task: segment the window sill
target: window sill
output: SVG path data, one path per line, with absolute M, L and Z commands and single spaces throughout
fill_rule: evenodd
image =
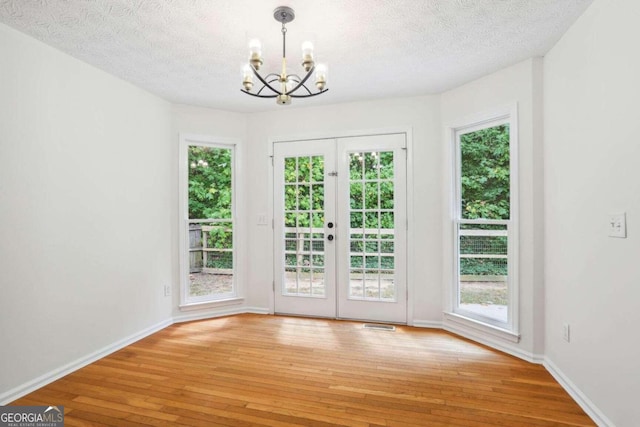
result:
M 221 307 L 233 305 L 239 305 L 244 302 L 244 298 L 238 297 L 234 297 L 230 298 L 211 301 L 189 303 L 185 303 L 178 306 L 181 311 L 189 311 Z
M 492 325 L 451 312 L 445 312 L 444 315 L 445 322 L 448 322 L 453 328 L 470 329 L 474 332 L 511 342 L 518 343 L 520 339 L 520 335 L 509 330 Z

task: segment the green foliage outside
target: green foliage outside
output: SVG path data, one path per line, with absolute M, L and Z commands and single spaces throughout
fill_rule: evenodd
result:
M 232 149 L 197 146 L 190 146 L 188 152 L 188 159 L 189 173 L 188 177 L 189 207 L 189 219 L 228 219 L 229 223 L 215 224 L 213 229 L 206 233 L 201 233 L 207 236 L 207 247 L 219 249 L 229 249 L 233 248 L 232 213 Z M 207 256 L 206 267 L 229 269 L 233 267 L 232 252 L 210 252 Z M 204 223 L 200 225 L 210 225 Z
M 460 144 L 461 156 L 461 213 L 463 219 L 482 219 L 505 220 L 510 219 L 510 171 L 509 126 L 505 124 L 468 133 L 461 136 Z M 507 264 L 505 259 L 477 258 L 462 258 L 460 262 L 460 274 L 465 275 L 507 275 Z M 506 254 L 507 237 L 462 237 L 460 243 L 460 253 L 493 254 Z M 504 226 L 475 226 L 468 226 L 475 229 L 490 229 L 500 228 Z
M 230 149 L 195 146 L 190 146 L 188 155 L 189 171 L 189 219 L 232 219 L 232 161 Z
M 509 219 L 509 193 L 510 173 L 509 162 L 510 158 L 509 145 L 509 125 L 501 125 L 465 134 L 461 138 L 461 171 L 462 219 L 489 219 L 504 220 Z

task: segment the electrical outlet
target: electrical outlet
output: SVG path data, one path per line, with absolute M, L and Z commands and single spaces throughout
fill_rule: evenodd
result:
M 620 213 L 618 214 L 610 214 L 608 224 L 608 235 L 611 237 L 626 238 L 626 213 Z
M 171 285 L 165 285 L 164 288 L 164 296 L 167 297 L 171 296 Z
M 262 213 L 257 216 L 257 224 L 260 225 L 267 225 L 268 221 L 268 215 L 264 213 Z
M 563 324 L 563 338 L 566 342 L 570 342 L 570 326 L 568 323 L 564 323 L 566 324 Z

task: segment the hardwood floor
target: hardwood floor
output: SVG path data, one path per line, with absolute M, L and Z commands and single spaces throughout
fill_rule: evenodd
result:
M 529 363 L 439 330 L 398 327 L 395 332 L 364 329 L 362 323 L 354 322 L 257 315 L 239 315 L 230 317 L 173 325 L 15 401 L 12 405 L 65 405 L 65 426 L 111 425 L 116 426 L 287 426 L 453 426 L 468 427 L 491 426 L 587 426 L 595 425 L 542 366 Z

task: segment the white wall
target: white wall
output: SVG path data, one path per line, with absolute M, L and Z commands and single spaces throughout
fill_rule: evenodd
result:
M 638 329 L 640 322 L 640 170 L 638 163 L 640 156 L 640 57 L 638 53 L 640 3 L 635 0 L 596 0 L 545 58 L 544 110 L 545 130 L 545 212 L 546 234 L 545 256 L 546 274 L 546 355 L 617 427 L 636 426 L 640 417 L 640 408 L 637 399 L 640 394 L 640 344 Z M 627 212 L 628 239 L 607 238 L 608 213 Z M 571 343 L 562 340 L 562 323 L 571 325 Z
M 163 288 L 171 276 L 173 256 L 169 230 L 176 228 L 169 214 L 176 209 L 169 191 L 174 182 L 171 166 L 175 161 L 170 139 L 171 108 L 167 102 L 0 24 L 0 231 L 0 396 L 27 382 L 143 330 L 168 320 L 171 314 L 170 299 L 163 296 Z
M 445 127 L 469 117 L 506 105 L 518 105 L 519 228 L 520 236 L 519 282 L 520 300 L 520 343 L 494 341 L 500 346 L 529 359 L 541 358 L 544 351 L 544 297 L 542 239 L 543 235 L 542 212 L 542 142 L 541 101 L 542 63 L 540 58 L 527 60 L 442 94 L 441 111 L 442 122 Z M 442 187 L 445 208 L 443 226 L 446 234 L 443 243 L 443 252 L 447 255 L 451 253 L 450 221 L 451 215 L 449 211 L 450 187 Z M 450 258 L 445 257 L 444 281 L 446 286 L 452 283 Z M 444 135 L 440 140 L 444 150 L 450 151 L 449 142 Z M 452 174 L 449 166 L 444 168 L 445 180 Z M 450 157 L 444 155 L 444 163 L 450 165 Z
M 248 115 L 248 149 L 246 153 L 246 166 L 248 171 L 246 189 L 252 193 L 247 195 L 247 228 L 250 269 L 247 278 L 249 306 L 268 308 L 273 276 L 273 243 L 271 227 L 257 225 L 257 214 L 270 212 L 271 204 L 269 182 L 270 167 L 269 152 L 269 141 L 279 138 L 321 136 L 330 136 L 355 131 L 364 131 L 391 127 L 412 129 L 413 138 L 414 182 L 414 210 L 415 222 L 411 231 L 414 238 L 415 258 L 409 261 L 415 280 L 414 293 L 413 320 L 440 323 L 442 318 L 441 301 L 441 266 L 442 262 L 440 218 L 441 208 L 441 166 L 439 104 L 439 96 L 416 97 L 353 103 L 320 107 L 298 108 L 285 108 L 281 110 Z

